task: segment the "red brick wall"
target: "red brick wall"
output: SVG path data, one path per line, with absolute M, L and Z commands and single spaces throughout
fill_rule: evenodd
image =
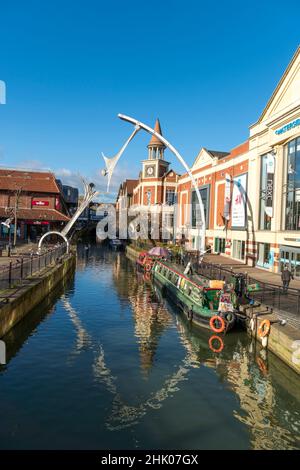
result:
M 59 195 L 47 195 L 39 193 L 34 193 L 30 194 L 26 193 L 22 193 L 19 199 L 19 208 L 36 209 L 40 209 L 40 206 L 32 206 L 32 199 L 37 200 L 46 201 L 49 203 L 46 207 L 49 209 L 55 209 L 55 199 Z M 15 194 L 0 192 L 0 207 L 14 207 L 15 203 Z
M 185 206 L 187 203 L 187 194 L 185 193 L 186 194 L 182 194 L 181 199 L 181 225 L 184 225 L 186 222 L 186 212 L 187 210 Z
M 217 191 L 217 203 L 216 214 L 217 226 L 222 226 L 224 225 L 224 221 L 222 217 L 224 213 L 224 205 L 225 187 L 225 183 L 219 185 Z
M 151 191 L 151 205 L 154 204 L 155 204 L 155 186 L 147 186 L 149 187 L 144 187 L 143 200 L 143 205 L 147 205 L 148 204 L 147 199 L 147 192 L 150 191 Z

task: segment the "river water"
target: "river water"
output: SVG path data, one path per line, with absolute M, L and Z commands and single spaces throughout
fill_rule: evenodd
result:
M 62 286 L 4 338 L 7 348 L 7 364 L 0 367 L 0 448 L 5 449 L 271 449 L 300 449 L 300 378 L 272 354 L 262 355 L 260 348 L 242 332 L 231 332 L 224 339 L 224 349 L 217 354 L 209 348 L 210 333 L 193 327 L 163 299 L 152 284 L 136 273 L 135 264 L 122 253 L 115 253 L 95 245 L 86 253 L 79 245 L 77 270 L 74 277 Z

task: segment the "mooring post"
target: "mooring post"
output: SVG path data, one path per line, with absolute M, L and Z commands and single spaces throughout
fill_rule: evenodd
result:
M 12 274 L 12 263 L 10 260 L 9 267 L 9 288 L 11 288 Z

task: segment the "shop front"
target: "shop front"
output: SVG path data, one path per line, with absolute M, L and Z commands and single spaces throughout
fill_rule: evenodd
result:
M 30 220 L 25 220 L 24 223 L 24 238 L 32 242 L 36 242 L 40 239 L 43 234 L 50 230 L 50 224 L 48 221 Z
M 292 273 L 295 279 L 300 279 L 300 247 L 288 246 L 280 246 L 280 255 L 279 270 L 281 273 L 286 265 Z
M 256 257 L 257 266 L 276 273 L 280 273 L 286 263 L 294 273 L 295 277 L 300 278 L 300 85 L 300 48 L 298 48 L 257 122 L 250 127 L 249 150 L 249 157 L 251 162 L 249 174 L 249 199 L 252 207 L 254 228 L 253 247 Z

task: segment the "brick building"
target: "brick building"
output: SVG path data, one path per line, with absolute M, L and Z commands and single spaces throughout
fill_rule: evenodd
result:
M 247 241 L 245 229 L 246 219 L 243 215 L 243 201 L 233 194 L 233 186 L 240 181 L 247 181 L 248 163 L 248 141 L 228 152 L 201 149 L 192 166 L 191 171 L 197 183 L 204 206 L 206 231 L 206 249 L 210 248 L 212 251 L 230 255 L 234 252 L 236 258 L 244 260 L 245 248 Z M 198 197 L 188 174 L 184 174 L 179 179 L 177 196 L 178 204 L 177 231 L 187 233 L 188 248 L 198 250 L 200 233 L 197 225 Z M 231 213 L 237 204 L 240 200 L 241 211 L 236 213 L 233 219 Z
M 231 151 L 223 154 L 202 149 L 193 165 L 192 170 L 197 180 L 206 210 L 206 243 L 212 250 L 272 272 L 281 272 L 284 265 L 288 265 L 296 278 L 300 279 L 300 98 L 300 46 L 293 57 L 257 122 L 250 126 L 250 134 L 248 140 Z M 178 230 L 187 224 L 190 228 L 189 247 L 197 247 L 199 232 L 192 225 L 197 203 L 188 175 L 184 175 L 179 179 L 178 196 L 180 215 L 177 219 Z M 185 201 L 191 202 L 192 207 L 190 211 L 185 212 Z
M 300 279 L 300 47 L 299 47 L 256 123 L 250 126 L 249 138 L 243 143 L 229 151 L 216 151 L 202 148 L 196 158 L 191 169 L 200 191 L 204 206 L 206 231 L 205 236 L 205 246 L 215 252 L 273 272 L 281 272 L 284 265 L 288 265 L 296 278 Z M 190 249 L 198 249 L 200 245 L 199 212 L 197 196 L 188 174 L 178 175 L 168 168 L 170 164 L 164 160 L 164 145 L 153 136 L 148 146 L 148 159 L 142 162 L 143 167 L 138 183 L 133 191 L 133 201 L 139 208 L 171 205 L 177 200 L 177 210 L 170 213 L 174 220 L 177 240 L 185 233 L 186 246 Z M 160 134 L 161 132 L 158 120 L 155 127 Z
M 123 211 L 127 211 L 130 207 L 133 215 L 134 210 L 138 212 L 148 211 L 157 215 L 158 219 L 160 234 L 159 238 L 162 238 L 161 228 L 163 219 L 169 231 L 174 232 L 174 206 L 176 199 L 177 186 L 179 177 L 176 172 L 169 168 L 170 164 L 164 159 L 165 145 L 153 135 L 148 145 L 148 158 L 142 161 L 142 171 L 140 172 L 138 180 L 126 180 L 120 186 L 116 206 L 118 212 Z M 160 123 L 157 118 L 154 130 L 162 135 Z
M 68 222 L 69 217 L 61 189 L 55 178 L 54 174 L 48 171 L 41 171 L 23 170 L 7 168 L 0 168 L 0 220 L 4 221 L 10 217 L 12 220 L 10 232 L 12 233 L 15 229 L 14 218 L 16 206 L 17 220 L 17 239 L 22 240 L 30 240 L 34 241 L 44 233 L 49 230 L 60 230 Z M 0 237 L 3 240 L 8 239 L 9 231 L 7 227 L 1 224 Z

